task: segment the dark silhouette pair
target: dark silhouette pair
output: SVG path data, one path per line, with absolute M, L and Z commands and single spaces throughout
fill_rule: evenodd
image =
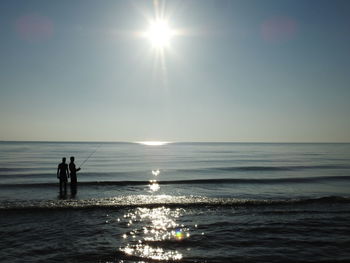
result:
M 76 159 L 72 156 L 71 158 L 70 156 L 70 162 L 69 167 L 66 162 L 66 158 L 64 157 L 63 156 L 62 161 L 63 162 L 58 165 L 57 173 L 57 177 L 59 180 L 60 197 L 67 194 L 67 186 L 68 178 L 72 179 L 71 180 L 70 185 L 71 191 L 71 195 L 74 196 L 77 194 L 77 173 L 80 169 L 81 168 L 76 168 L 74 161 Z

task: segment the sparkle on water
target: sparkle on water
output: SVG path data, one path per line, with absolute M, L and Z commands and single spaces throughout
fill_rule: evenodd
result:
M 150 181 L 149 187 L 152 192 L 155 192 L 159 190 L 160 188 L 160 187 L 156 180 L 150 180 L 149 183 Z
M 150 184 L 149 183 L 149 187 L 151 191 L 151 192 L 155 192 L 159 190 L 160 188 L 159 184 L 158 184 L 157 180 L 156 180 L 152 179 L 154 180 L 149 180 Z M 158 170 L 152 170 L 152 175 L 156 177 L 160 174 L 160 171 Z
M 159 207 L 157 208 L 138 208 L 130 211 L 124 215 L 124 220 L 128 227 L 135 227 L 129 231 L 129 233 L 122 236 L 124 240 L 128 242 L 125 247 L 121 247 L 120 250 L 129 255 L 147 259 L 160 260 L 180 260 L 184 256 L 180 252 L 174 249 L 167 249 L 156 246 L 152 246 L 153 242 L 168 240 L 175 240 L 180 241 L 190 236 L 188 228 L 176 222 L 181 215 L 186 211 L 180 208 L 174 209 L 163 207 Z
M 157 176 L 161 173 L 160 172 L 159 170 L 152 170 L 152 175 Z
M 185 211 L 184 209 L 174 209 L 163 207 L 151 208 L 144 208 L 140 207 L 131 210 L 126 214 L 124 216 L 124 223 L 130 230 L 122 235 L 123 239 L 127 244 L 119 249 L 127 255 L 139 257 L 144 259 L 173 261 L 176 260 L 181 260 L 183 257 L 182 253 L 174 249 L 168 249 L 157 246 L 157 242 L 167 240 L 173 240 L 180 241 L 186 238 L 190 237 L 189 230 L 185 225 L 176 222 Z M 151 179 L 149 185 L 151 192 L 155 192 L 159 190 L 160 187 L 156 180 Z M 156 196 L 152 195 L 152 199 L 157 199 L 169 198 L 173 199 L 175 197 L 167 196 Z M 157 168 L 156 170 L 152 170 L 152 175 L 156 177 L 161 173 Z

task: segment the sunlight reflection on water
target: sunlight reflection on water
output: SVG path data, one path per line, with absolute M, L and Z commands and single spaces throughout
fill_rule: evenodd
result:
M 180 260 L 184 255 L 175 249 L 164 248 L 164 246 L 172 242 L 179 242 L 184 239 L 190 237 L 189 228 L 177 222 L 181 215 L 185 213 L 185 209 L 179 208 L 174 209 L 163 207 L 151 208 L 147 208 L 141 207 L 131 210 L 123 216 L 126 225 L 130 231 L 122 235 L 123 239 L 127 244 L 119 250 L 130 256 L 134 256 L 146 259 L 159 260 Z M 152 179 L 149 182 L 150 193 L 154 193 L 160 189 L 160 187 L 156 180 Z M 158 170 L 152 170 L 152 176 L 157 177 L 161 172 Z M 152 196 L 152 199 L 161 197 L 159 196 Z
M 158 191 L 160 188 L 159 183 L 158 185 L 157 180 L 151 180 L 153 179 L 149 180 L 150 184 L 149 185 L 150 191 L 151 193 L 154 192 Z M 157 168 L 157 170 L 152 170 L 152 175 L 156 177 L 160 174 L 160 172 Z
M 155 176 L 157 176 L 161 173 L 160 172 L 157 168 L 157 170 L 152 170 L 152 174 Z
M 152 192 L 155 192 L 159 190 L 160 188 L 160 187 L 156 180 L 150 180 L 149 183 L 150 181 L 149 187 Z
M 162 247 L 160 241 L 178 242 L 186 238 L 190 238 L 189 229 L 183 225 L 180 225 L 177 221 L 181 215 L 185 212 L 185 209 L 178 208 L 174 209 L 163 207 L 156 208 L 137 208 L 128 212 L 128 213 L 123 216 L 128 227 L 133 226 L 135 227 L 122 236 L 127 243 L 125 247 L 119 249 L 128 255 L 157 260 L 180 260 L 184 256 L 179 251 Z

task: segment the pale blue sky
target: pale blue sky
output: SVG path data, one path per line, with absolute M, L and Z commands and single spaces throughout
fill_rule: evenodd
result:
M 129 141 L 159 140 L 168 141 L 240 141 L 283 142 L 350 142 L 350 1 L 296 0 L 256 0 L 226 1 L 192 0 L 159 2 L 166 5 L 165 13 L 172 27 L 183 30 L 186 34 L 173 37 L 170 50 L 164 50 L 166 74 L 156 63 L 154 51 L 146 40 L 135 36 L 136 32 L 146 30 L 148 22 L 145 15 L 152 16 L 154 11 L 153 1 L 93 1 L 89 0 L 45 1 L 9 0 L 0 2 L 0 140 Z

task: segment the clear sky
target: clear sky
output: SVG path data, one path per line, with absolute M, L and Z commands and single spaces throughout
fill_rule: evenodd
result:
M 107 141 L 143 141 L 147 140 L 168 141 L 309 142 L 350 142 L 350 1 L 296 0 L 218 0 L 150 1 L 34 0 L 2 0 L 0 7 L 0 140 Z M 176 33 L 169 41 L 169 45 L 160 51 L 140 34 L 148 29 L 150 21 L 158 11 Z

